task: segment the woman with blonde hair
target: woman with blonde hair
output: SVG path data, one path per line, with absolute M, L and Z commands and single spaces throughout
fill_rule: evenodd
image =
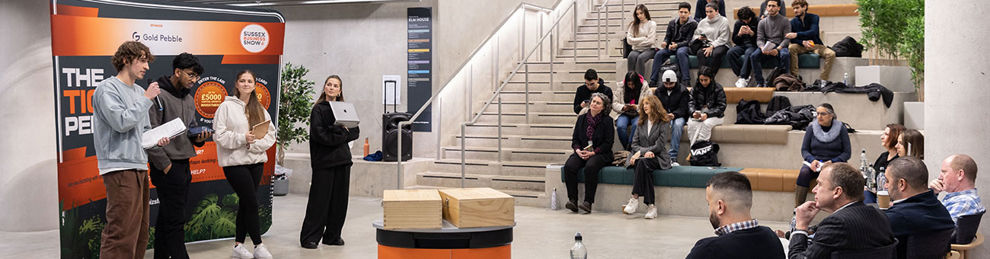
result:
M 649 219 L 657 218 L 657 210 L 655 204 L 654 177 L 653 171 L 671 169 L 671 160 L 668 151 L 670 147 L 670 139 L 672 132 L 670 121 L 672 117 L 664 108 L 658 97 L 650 95 L 639 106 L 639 111 L 642 117 L 639 121 L 639 130 L 635 133 L 632 144 L 632 152 L 627 164 L 636 167 L 631 200 L 622 208 L 625 214 L 635 213 L 638 208 L 638 197 L 643 196 L 644 202 L 648 207 L 644 218 Z

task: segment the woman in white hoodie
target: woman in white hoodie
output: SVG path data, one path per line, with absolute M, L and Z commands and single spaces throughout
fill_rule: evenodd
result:
M 628 53 L 627 58 L 628 66 L 627 71 L 634 71 L 643 76 L 645 72 L 645 62 L 654 57 L 656 50 L 656 31 L 657 27 L 656 23 L 652 21 L 648 10 L 645 5 L 640 4 L 635 7 L 633 20 L 630 24 L 626 36 L 626 41 L 631 46 L 632 50 Z
M 262 175 L 264 163 L 268 160 L 266 151 L 275 143 L 276 130 L 269 114 L 259 102 L 255 88 L 255 74 L 247 69 L 236 74 L 235 90 L 221 104 L 216 111 L 213 123 L 215 133 L 214 138 L 217 148 L 218 163 L 223 169 L 225 177 L 239 198 L 239 205 L 236 222 L 235 244 L 232 258 L 272 258 L 271 254 L 264 246 L 260 237 L 257 190 Z M 252 128 L 262 124 L 268 124 L 267 132 L 262 136 L 252 135 Z M 253 256 L 242 243 L 249 234 L 255 246 Z
M 714 0 L 703 7 L 706 11 L 707 17 L 699 22 L 693 38 L 697 40 L 709 41 L 709 46 L 698 50 L 697 56 L 699 64 L 699 68 L 705 66 L 713 68 L 713 78 L 720 68 L 723 60 L 729 48 L 730 36 L 731 36 L 730 25 L 726 17 L 719 15 L 719 6 Z

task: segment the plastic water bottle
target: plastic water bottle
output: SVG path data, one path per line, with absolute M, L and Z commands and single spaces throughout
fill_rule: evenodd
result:
M 844 73 L 843 77 L 843 81 L 844 85 L 848 86 L 847 87 L 851 86 L 849 84 L 849 75 L 846 71 L 846 73 Z
M 585 247 L 582 242 L 582 237 L 579 231 L 575 236 L 575 243 L 570 250 L 571 259 L 586 259 L 587 257 L 587 251 Z
M 551 210 L 558 210 L 559 208 L 557 197 L 556 188 L 553 188 L 553 190 L 551 194 L 550 207 Z

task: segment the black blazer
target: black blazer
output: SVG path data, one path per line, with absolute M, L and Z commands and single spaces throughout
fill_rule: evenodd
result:
M 860 200 L 827 217 L 815 227 L 815 237 L 809 244 L 807 235 L 799 234 L 792 234 L 789 244 L 789 251 L 788 258 L 830 258 L 832 251 L 857 250 L 887 246 L 894 242 L 894 237 L 886 216 L 876 208 L 866 205 Z
M 678 118 L 688 118 L 690 115 L 688 106 L 690 99 L 689 92 L 678 85 L 674 87 L 669 95 L 668 94 L 665 86 L 662 85 L 654 89 L 654 95 L 658 97 L 665 109 L 670 113 L 674 114 L 675 119 Z
M 596 151 L 596 155 L 607 155 L 611 160 L 612 148 L 615 136 L 615 130 L 612 118 L 608 114 L 607 108 L 603 108 L 603 110 L 598 116 L 602 116 L 596 126 L 592 135 L 592 149 Z M 572 138 L 572 149 L 582 149 L 588 145 L 588 140 L 586 133 L 588 125 L 586 114 L 577 115 L 577 119 Z
M 310 124 L 310 138 L 311 166 L 314 168 L 327 168 L 339 166 L 348 166 L 353 164 L 350 149 L 346 143 L 358 139 L 360 131 L 358 127 L 347 129 L 341 126 L 334 126 L 335 120 L 332 109 L 327 101 L 324 100 L 314 105 L 311 113 Z

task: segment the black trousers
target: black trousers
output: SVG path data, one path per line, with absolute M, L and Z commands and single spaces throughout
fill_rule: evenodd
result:
M 320 241 L 331 242 L 340 238 L 341 233 L 345 220 L 347 210 L 349 191 L 350 165 L 320 169 L 314 168 L 312 178 L 306 212 L 300 234 L 300 240 L 301 244 Z
M 656 158 L 642 158 L 636 159 L 634 172 L 635 172 L 632 194 L 644 197 L 644 204 L 650 205 L 651 204 L 655 204 L 655 192 L 653 171 L 659 168 L 660 165 Z
M 712 68 L 713 78 L 720 68 L 724 58 L 728 51 L 729 50 L 727 46 L 723 45 L 714 48 L 710 56 L 706 57 L 703 49 L 698 51 L 697 56 L 699 64 L 699 68 L 702 66 L 707 66 Z
M 259 207 L 257 195 L 257 190 L 263 171 L 263 163 L 223 167 L 224 174 L 227 180 L 239 198 L 239 206 L 236 221 L 235 242 L 244 243 L 246 235 L 250 235 L 252 240 L 255 245 L 261 244 L 260 230 Z
M 571 201 L 578 201 L 578 171 L 584 167 L 585 183 L 585 201 L 589 203 L 594 203 L 595 195 L 598 183 L 598 173 L 602 168 L 611 164 L 613 157 L 609 154 L 597 154 L 590 157 L 586 161 L 575 153 L 571 155 L 565 163 L 564 167 L 565 177 L 568 199 Z
M 156 187 L 157 196 L 159 201 L 158 213 L 155 224 L 154 258 L 189 258 L 184 243 L 184 226 L 186 222 L 185 208 L 188 198 L 188 191 L 191 180 L 189 159 L 183 160 L 171 160 L 171 167 L 168 174 L 150 165 L 150 175 L 151 181 Z
M 809 187 L 812 180 L 816 180 L 821 172 L 816 172 L 811 169 L 807 166 L 803 166 L 800 170 L 799 175 L 796 181 L 796 185 L 804 187 Z

